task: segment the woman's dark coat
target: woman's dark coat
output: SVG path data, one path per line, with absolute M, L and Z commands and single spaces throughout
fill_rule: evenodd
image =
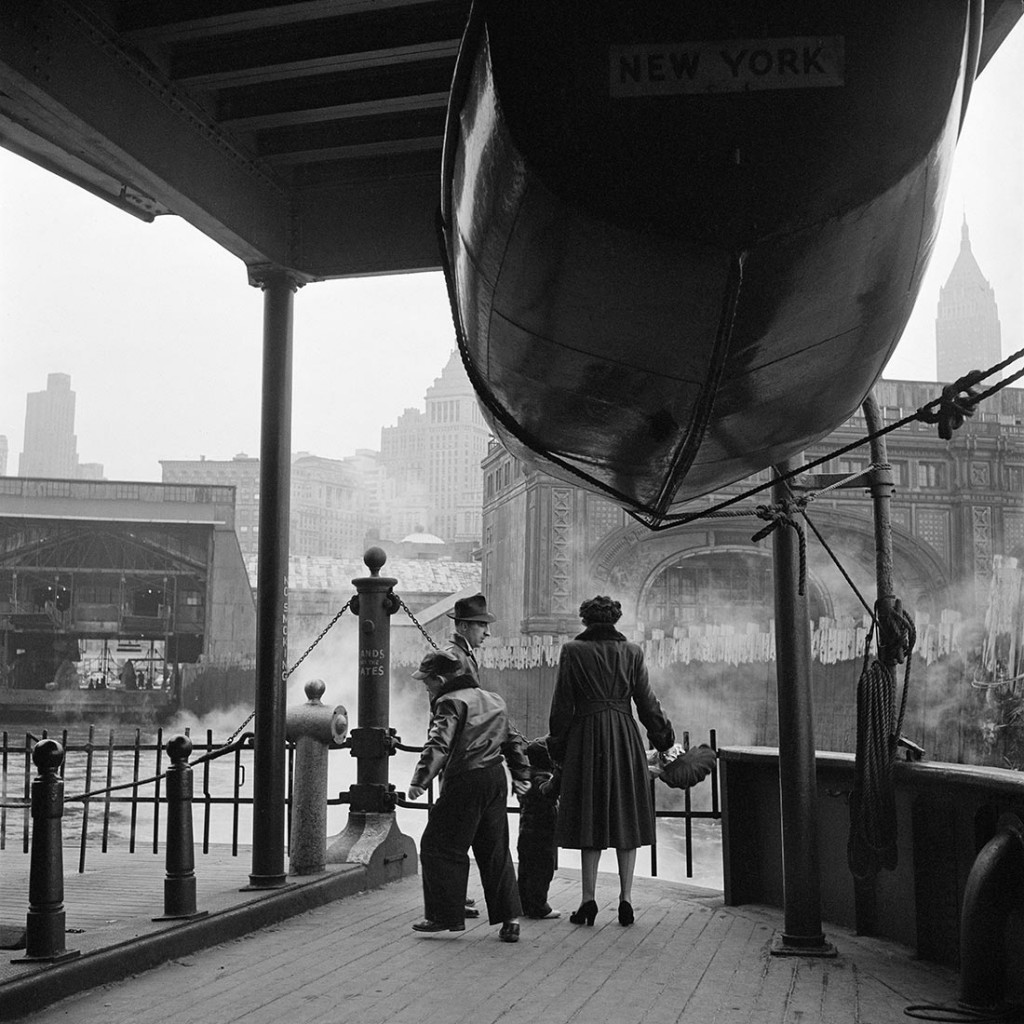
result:
M 549 720 L 550 748 L 562 755 L 563 767 L 558 823 L 558 844 L 568 849 L 631 849 L 654 842 L 654 815 L 645 750 L 633 713 L 633 705 L 653 747 L 665 751 L 675 743 L 673 728 L 651 688 L 642 650 L 609 625 L 592 625 L 563 647 Z

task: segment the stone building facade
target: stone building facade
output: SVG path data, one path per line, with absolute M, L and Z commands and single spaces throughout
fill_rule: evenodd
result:
M 650 632 L 705 623 L 758 623 L 763 628 L 771 614 L 771 542 L 750 539 L 764 523 L 754 517 L 702 519 L 656 532 L 642 526 L 605 498 L 532 470 L 494 444 L 484 464 L 483 586 L 512 634 L 561 634 L 575 630 L 580 601 L 596 592 L 611 592 L 623 602 L 625 620 Z M 1006 388 L 990 399 L 948 442 L 940 439 L 934 426 L 914 421 L 886 435 L 888 457 L 897 483 L 892 505 L 894 559 L 898 593 L 909 607 L 931 616 L 953 607 L 972 615 L 984 604 L 995 555 L 1024 557 L 1024 390 Z M 862 615 L 862 601 L 833 562 L 833 553 L 869 605 L 874 597 L 874 536 L 870 496 L 863 489 L 831 490 L 816 498 L 807 512 L 832 551 L 809 539 L 811 616 L 837 618 Z M 897 422 L 937 398 L 938 385 L 912 381 L 879 381 L 874 392 L 886 425 Z M 864 416 L 856 415 L 804 455 L 807 464 L 866 436 Z M 815 473 L 851 474 L 869 466 L 867 445 L 813 467 Z M 763 474 L 701 500 L 704 508 L 769 479 Z M 770 500 L 766 491 L 742 507 Z

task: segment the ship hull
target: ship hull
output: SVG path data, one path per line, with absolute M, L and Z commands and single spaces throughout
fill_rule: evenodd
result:
M 979 34 L 968 4 L 846 2 L 773 5 L 773 19 L 732 16 L 691 2 L 660 16 L 619 4 L 595 4 L 584 17 L 573 8 L 507 0 L 476 4 L 460 55 L 446 133 L 442 209 L 449 280 L 464 359 L 496 436 L 515 454 L 558 477 L 599 489 L 655 525 L 693 499 L 790 457 L 834 428 L 856 410 L 885 366 L 910 315 L 934 242 Z

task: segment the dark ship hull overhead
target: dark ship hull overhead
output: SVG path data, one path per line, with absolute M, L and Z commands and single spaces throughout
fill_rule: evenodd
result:
M 610 3 L 479 2 L 467 32 L 467 0 L 11 0 L 0 5 L 0 143 L 142 219 L 180 215 L 245 263 L 252 283 L 277 287 L 350 276 L 448 268 L 465 359 L 499 438 L 518 454 L 604 491 L 653 522 L 687 500 L 798 451 L 851 413 L 885 364 L 912 306 L 932 245 L 958 130 L 973 79 L 1021 17 L 1022 0 L 870 0 Z M 438 245 L 438 199 L 447 237 Z
M 453 302 L 463 355 L 495 431 L 509 450 L 556 476 L 602 490 L 653 526 L 689 500 L 777 463 L 828 433 L 856 410 L 889 359 L 911 312 L 937 234 L 943 199 L 983 40 L 981 4 L 847 0 L 761 4 L 538 5 L 527 0 L 477 0 L 460 54 L 447 125 L 442 211 Z

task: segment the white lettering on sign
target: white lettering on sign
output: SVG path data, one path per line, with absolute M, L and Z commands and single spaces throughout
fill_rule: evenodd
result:
M 382 661 L 386 653 L 384 649 L 367 648 L 360 651 L 359 656 L 359 676 L 384 676 L 384 666 Z
M 611 47 L 610 53 L 610 92 L 613 97 L 647 96 L 754 91 L 842 86 L 844 82 L 844 36 L 802 37 L 656 45 L 652 44 Z

